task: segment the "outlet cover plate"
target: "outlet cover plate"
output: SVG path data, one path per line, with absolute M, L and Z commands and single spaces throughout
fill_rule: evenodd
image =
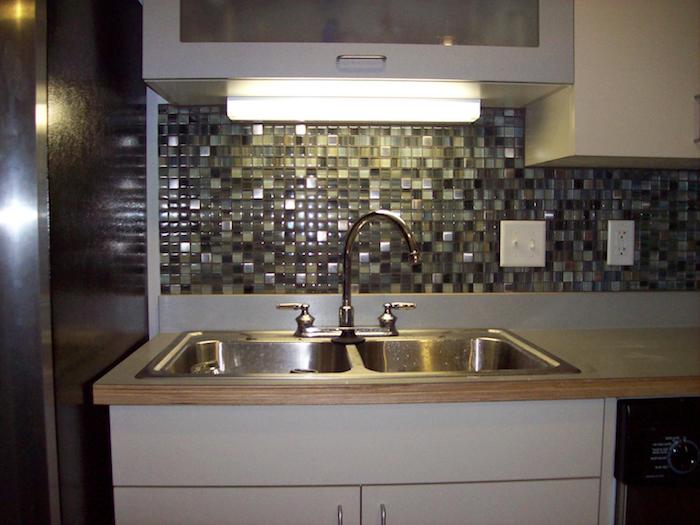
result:
M 500 221 L 500 267 L 545 267 L 546 240 L 546 221 Z
M 606 265 L 621 266 L 634 266 L 635 223 L 631 220 L 608 220 L 607 256 Z

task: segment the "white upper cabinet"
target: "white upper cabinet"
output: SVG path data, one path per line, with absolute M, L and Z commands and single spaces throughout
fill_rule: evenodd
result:
M 191 95 L 200 100 L 226 94 L 225 80 L 247 78 L 357 78 L 458 80 L 502 84 L 524 83 L 545 85 L 538 91 L 530 89 L 529 98 L 550 90 L 555 86 L 573 83 L 573 0 L 353 0 L 299 0 L 292 2 L 273 0 L 144 0 L 144 77 L 160 94 L 185 103 Z M 190 80 L 200 80 L 196 93 L 187 87 Z
M 700 0 L 575 0 L 575 82 L 573 87 L 568 87 L 527 106 L 526 143 L 526 164 L 545 165 L 567 167 L 631 167 L 700 168 Z

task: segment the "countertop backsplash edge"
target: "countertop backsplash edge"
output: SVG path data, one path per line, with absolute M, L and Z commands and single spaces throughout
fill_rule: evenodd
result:
M 376 324 L 383 302 L 399 300 L 416 302 L 416 310 L 399 312 L 398 328 L 409 329 L 490 327 L 512 329 L 587 329 L 700 326 L 700 292 L 657 292 L 542 293 L 389 294 L 358 294 L 353 297 L 357 325 Z M 275 305 L 281 302 L 308 302 L 317 325 L 331 325 L 337 322 L 337 312 L 341 297 L 336 294 L 299 294 L 257 295 L 192 295 L 184 296 L 160 295 L 158 308 L 161 333 L 194 330 L 294 330 L 294 312 L 277 310 Z

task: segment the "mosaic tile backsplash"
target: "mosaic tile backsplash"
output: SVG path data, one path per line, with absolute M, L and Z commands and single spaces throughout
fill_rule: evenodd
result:
M 161 291 L 165 294 L 337 293 L 343 264 L 339 256 L 344 234 L 360 215 L 378 208 L 393 210 L 404 218 L 420 240 L 424 262 L 412 268 L 401 235 L 388 224 L 368 224 L 359 236 L 353 280 L 362 292 L 524 292 L 661 290 L 700 290 L 700 212 L 698 208 L 698 171 L 523 168 L 525 110 L 484 108 L 480 120 L 467 126 L 283 125 L 238 125 L 227 119 L 224 106 L 179 107 L 162 104 L 159 110 Z M 499 220 L 547 220 L 547 252 L 545 268 L 503 268 L 499 266 Z M 625 267 L 605 265 L 608 219 L 635 219 L 635 266 Z

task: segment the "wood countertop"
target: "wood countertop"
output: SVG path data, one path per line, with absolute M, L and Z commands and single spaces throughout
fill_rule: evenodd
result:
M 94 404 L 113 405 L 302 405 L 424 403 L 593 398 L 680 396 L 700 395 L 700 327 L 684 328 L 664 328 L 585 330 L 512 330 L 517 335 L 570 363 L 582 371 L 578 374 L 462 377 L 360 381 L 336 381 L 306 380 L 277 382 L 226 377 L 161 377 L 135 378 L 137 374 L 179 334 L 161 334 L 143 346 L 99 380 L 93 387 Z

